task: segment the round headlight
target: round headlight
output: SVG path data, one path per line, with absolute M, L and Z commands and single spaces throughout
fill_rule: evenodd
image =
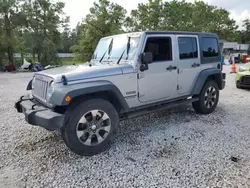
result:
M 36 80 L 35 76 L 32 80 L 32 87 L 31 85 L 32 89 L 33 90 L 35 86 L 35 78 Z
M 54 81 L 51 81 L 49 85 L 48 90 L 47 89 L 48 94 L 52 94 L 54 90 Z

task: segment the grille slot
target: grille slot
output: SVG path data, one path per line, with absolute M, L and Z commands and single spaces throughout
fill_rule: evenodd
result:
M 45 76 L 37 75 L 36 74 L 35 79 L 33 94 L 34 98 L 35 98 L 42 103 L 46 105 L 48 105 L 47 96 L 47 91 L 49 84 L 52 80 L 53 79 Z
M 242 83 L 245 84 L 249 85 L 250 83 L 250 76 L 243 76 L 242 79 Z

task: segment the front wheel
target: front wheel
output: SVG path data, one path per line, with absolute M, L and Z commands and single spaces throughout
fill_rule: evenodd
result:
M 236 86 L 238 89 L 242 89 L 242 87 L 240 85 L 239 81 L 236 82 Z
M 89 156 L 97 154 L 107 149 L 112 139 L 114 133 L 119 123 L 119 117 L 117 112 L 115 108 L 109 101 L 101 99 L 91 99 L 80 103 L 80 104 L 70 108 L 66 113 L 65 122 L 63 128 L 61 129 L 62 137 L 66 145 L 75 153 L 84 156 Z
M 217 106 L 219 99 L 219 90 L 218 85 L 215 81 L 211 80 L 212 81 L 207 81 L 203 87 L 201 92 L 198 97 L 199 97 L 199 100 L 195 102 L 192 103 L 192 105 L 194 109 L 197 113 L 204 114 L 209 114 L 213 112 Z

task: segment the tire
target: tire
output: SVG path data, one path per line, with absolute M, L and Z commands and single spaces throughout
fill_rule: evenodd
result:
M 198 96 L 199 100 L 197 101 L 192 103 L 192 105 L 195 111 L 200 114 L 209 114 L 213 112 L 217 106 L 219 99 L 219 90 L 218 85 L 215 81 L 211 80 L 205 83 L 199 95 Z
M 236 86 L 238 89 L 242 89 L 242 88 L 237 80 Z
M 65 120 L 64 125 L 61 129 L 62 138 L 69 149 L 75 153 L 82 156 L 90 156 L 95 155 L 104 151 L 108 149 L 112 140 L 115 131 L 119 123 L 119 117 L 117 112 L 115 108 L 109 101 L 102 99 L 89 99 L 79 104 L 75 104 L 68 109 L 65 114 Z

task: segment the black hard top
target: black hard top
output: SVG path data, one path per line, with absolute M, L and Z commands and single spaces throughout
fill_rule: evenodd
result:
M 179 31 L 143 31 L 146 32 L 144 33 L 148 35 L 157 34 L 155 35 L 160 34 L 158 35 L 162 34 L 165 35 L 163 34 L 167 34 L 182 35 L 195 35 L 204 36 L 208 36 L 212 37 L 210 36 L 218 37 L 218 35 L 214 33 L 199 32 L 195 32 Z

